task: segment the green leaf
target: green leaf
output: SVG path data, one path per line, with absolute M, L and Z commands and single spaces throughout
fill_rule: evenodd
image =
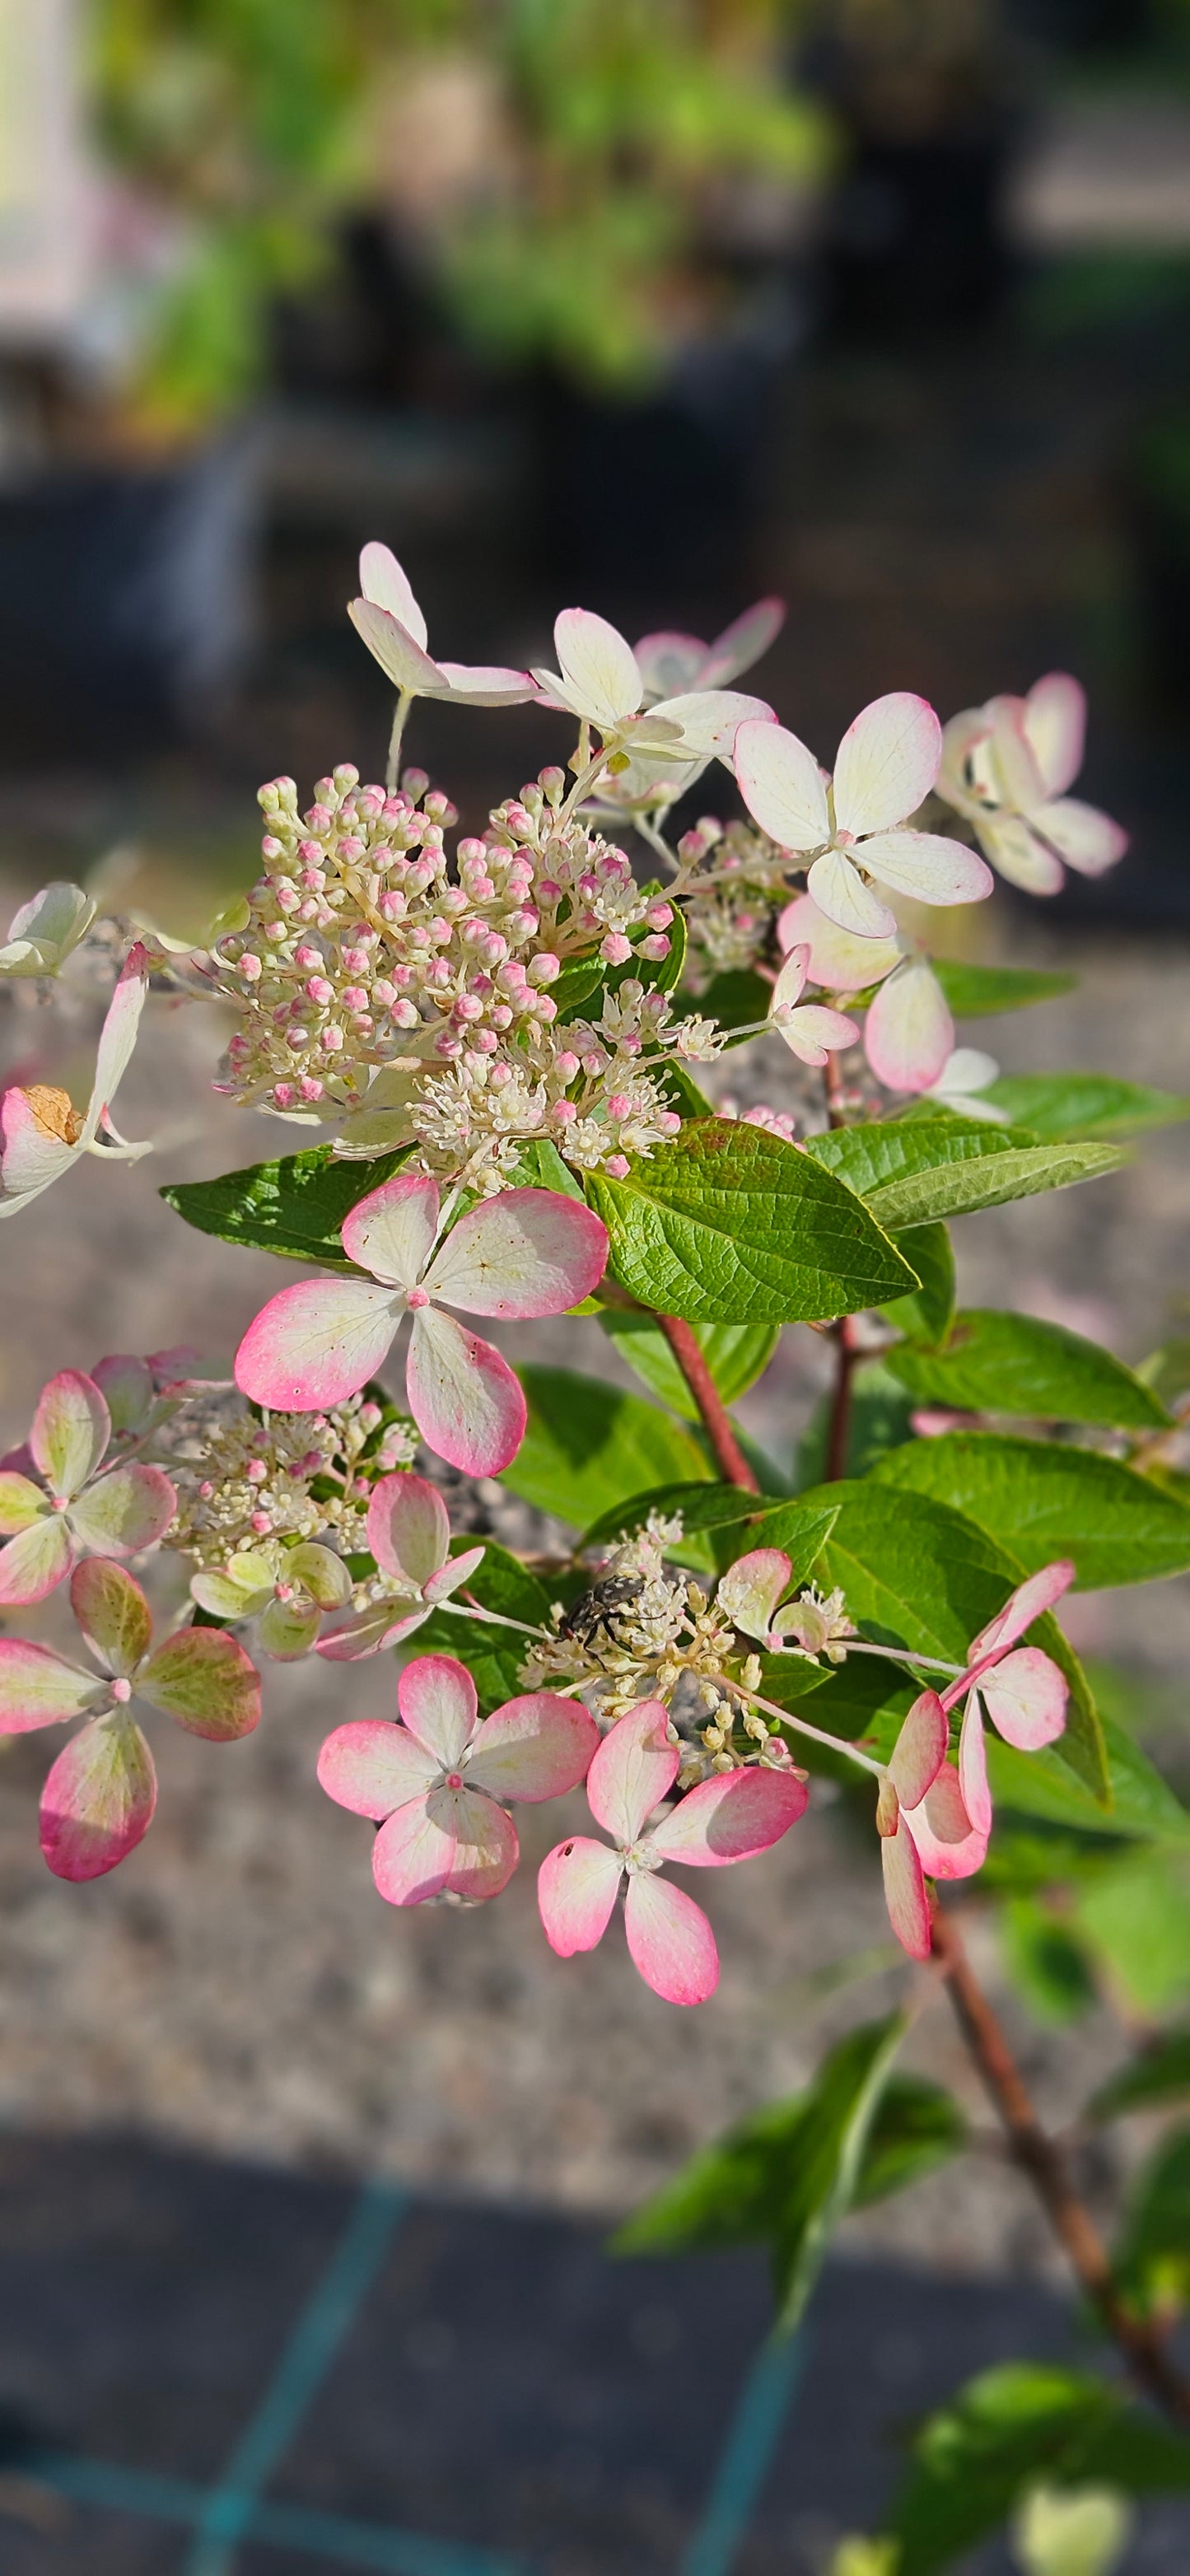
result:
M 546 1137 L 525 1141 L 519 1146 L 513 1171 L 516 1186 L 546 1188 L 584 1204 L 584 1192 L 580 1183 L 565 1163 L 553 1142 Z
M 926 1352 L 904 1343 L 884 1353 L 884 1364 L 919 1404 L 1129 1428 L 1160 1428 L 1170 1423 L 1165 1407 L 1126 1365 L 1096 1345 L 1061 1326 L 1025 1315 L 978 1309 L 959 1312 L 944 1349 Z
M 327 1267 L 351 1270 L 340 1239 L 342 1225 L 353 1206 L 399 1171 L 411 1148 L 406 1147 L 368 1162 L 334 1160 L 330 1145 L 323 1145 L 198 1183 L 167 1185 L 158 1194 L 194 1228 L 228 1242 Z
M 772 984 L 753 969 L 735 969 L 713 976 L 701 996 L 683 990 L 675 998 L 682 1017 L 699 1016 L 713 1020 L 722 1031 L 749 1028 L 767 1019 L 772 999 Z
M 1094 1178 L 1116 1167 L 1121 1158 L 1115 1148 L 1090 1144 L 1039 1144 L 1030 1135 L 953 1116 L 939 1119 L 925 1116 L 831 1131 L 808 1138 L 806 1152 L 859 1191 L 881 1226 L 896 1232 Z
M 1004 1110 L 1016 1125 L 1046 1139 L 1111 1139 L 1128 1137 L 1190 1116 L 1190 1098 L 1095 1073 L 1068 1072 L 1063 1074 L 1000 1076 L 980 1095 Z
M 925 2077 L 892 2074 L 877 2104 L 851 2205 L 856 2208 L 867 2206 L 919 2180 L 965 2147 L 968 2127 L 959 2105 L 943 2087 Z
M 1029 1573 L 1062 1556 L 1075 1560 L 1079 1588 L 1088 1589 L 1148 1580 L 1184 1571 L 1190 1564 L 1190 1509 L 1126 1465 L 1089 1449 L 989 1432 L 959 1432 L 911 1443 L 879 1459 L 872 1473 L 883 1482 L 944 1501 L 1005 1543 Z
M 776 1498 L 755 1495 L 742 1488 L 718 1482 L 671 1484 L 637 1492 L 603 1513 L 587 1528 L 579 1544 L 582 1549 L 610 1542 L 641 1528 L 653 1512 L 664 1517 L 680 1515 L 688 1531 L 717 1529 L 739 1523 L 758 1523 L 758 1516 L 781 1506 Z
M 700 1324 L 816 1320 L 862 1309 L 916 1285 L 915 1276 L 851 1190 L 798 1149 L 759 1127 L 712 1118 L 692 1123 L 648 1158 L 637 1159 L 626 1181 L 591 1175 L 587 1195 L 608 1228 L 614 1274 L 643 1303 Z
M 1086 2106 L 1084 2117 L 1099 2122 L 1133 2112 L 1164 2108 L 1174 2102 L 1190 2098 L 1190 2026 L 1165 2033 L 1097 2090 Z
M 918 1273 L 921 1287 L 903 1297 L 887 1302 L 882 1310 L 888 1320 L 900 1329 L 910 1340 L 932 1346 L 944 1342 L 954 1312 L 956 1295 L 954 1254 L 947 1227 L 939 1222 L 910 1229 L 900 1236 L 900 1248 Z
M 573 960 L 564 965 L 549 992 L 557 1008 L 555 1025 L 564 1024 L 584 1013 L 586 1003 L 602 986 L 607 970 L 598 958 Z
M 987 1740 L 989 1778 L 998 1807 L 1089 1833 L 1181 1843 L 1190 1841 L 1190 1816 L 1138 1744 L 1113 1719 L 1099 1711 L 1098 1722 L 1105 1750 L 1108 1797 L 1106 1810 L 1060 1756 L 1065 1737 L 1035 1753 L 1021 1753 L 989 1730 Z
M 866 2174 L 873 2199 L 952 2151 L 957 2138 L 943 2146 L 937 2112 L 930 2144 L 920 2102 L 893 2115 L 881 2149 L 873 2139 L 879 2105 L 907 2024 L 901 2014 L 853 2031 L 828 2054 L 811 2085 L 791 2100 L 769 2106 L 701 2155 L 616 2234 L 611 2250 L 630 2255 L 768 2239 L 772 2246 L 778 2332 L 789 2334 L 800 2320 L 835 2228 L 860 2194 Z M 918 2131 L 916 2149 L 911 2135 L 915 2115 Z
M 911 1399 L 884 1365 L 883 1358 L 863 1363 L 853 1370 L 845 1468 L 848 1477 L 864 1477 L 881 1455 L 913 1437 Z M 833 1399 L 829 1391 L 820 1398 L 800 1438 L 796 1455 L 798 1485 L 811 1487 L 825 1475 Z
M 806 1503 L 838 1505 L 839 1517 L 823 1550 L 818 1580 L 842 1587 L 851 1615 L 881 1642 L 897 1642 L 911 1651 L 962 1663 L 969 1641 L 992 1616 L 1021 1577 L 1021 1562 L 973 1521 L 925 1496 L 916 1495 L 910 1509 L 908 1493 L 881 1481 L 876 1478 L 823 1485 L 801 1499 Z M 1096 1799 L 1109 1793 L 1103 1735 L 1085 1673 L 1051 1614 L 1032 1626 L 1028 1635 L 1059 1663 L 1070 1684 L 1066 1731 L 1050 1751 L 1061 1777 L 1072 1771 Z M 888 1688 L 900 1692 L 904 1678 L 890 1665 Z M 831 1729 L 830 1698 L 823 1694 L 823 1723 Z M 867 1659 L 854 1657 L 841 1669 L 844 1677 Z M 893 1451 L 885 1466 L 904 1453 Z M 1017 1757 L 1032 1764 L 1039 1756 Z
M 1185 1850 L 1167 1848 L 1130 1853 L 1079 1892 L 1074 1911 L 1078 1924 L 1106 1964 L 1110 1979 L 1139 2013 L 1155 2018 L 1190 1997 L 1190 1857 Z
M 698 1409 L 668 1342 L 652 1315 L 642 1310 L 608 1306 L 600 1311 L 600 1325 L 625 1361 L 654 1394 L 688 1421 L 699 1421 Z M 781 1327 L 773 1323 L 713 1324 L 692 1327 L 723 1400 L 730 1405 L 762 1375 L 772 1358 Z
M 527 1434 L 515 1459 L 500 1480 L 522 1499 L 579 1529 L 645 1489 L 713 1480 L 706 1455 L 687 1430 L 644 1400 L 574 1372 L 531 1366 L 520 1372 L 529 1407 Z
M 443 1606 L 418 1631 L 410 1650 L 414 1655 L 433 1652 L 452 1655 L 471 1671 L 484 1715 L 524 1689 L 519 1673 L 531 1640 L 512 1630 L 489 1627 Z M 535 1627 L 550 1627 L 550 1596 L 535 1576 L 511 1553 L 487 1539 L 484 1558 L 465 1588 L 483 1607 Z M 475 1541 L 466 1534 L 452 1542 L 452 1554 L 462 1553 Z
M 912 2467 L 887 2523 L 888 2533 L 901 2544 L 896 2576 L 933 2576 L 1004 2523 L 1022 2491 L 1043 2476 L 1062 2484 L 1111 2483 L 1133 2493 L 1184 2492 L 1190 2485 L 1190 2444 L 1164 2427 L 1153 2414 L 1089 2375 L 1039 2363 L 1007 2363 L 983 2372 L 929 2419 L 915 2441 Z
M 1144 2168 L 1134 2188 L 1124 2227 L 1115 2251 L 1115 2268 L 1125 2288 L 1144 2310 L 1169 2301 L 1183 2306 L 1190 2295 L 1190 2129 L 1183 2128 L 1164 2138 Z
M 1050 1907 L 1028 1894 L 1013 1897 L 1002 1909 L 999 1927 L 1005 1967 L 1026 2003 L 1041 2022 L 1066 2023 L 1095 2006 L 1099 1996 L 1089 1968 L 1086 1949 L 1068 1923 Z
M 954 1017 L 984 1017 L 1011 1011 L 1060 996 L 1076 988 L 1079 979 L 1071 973 L 989 967 L 935 958 L 931 967 Z

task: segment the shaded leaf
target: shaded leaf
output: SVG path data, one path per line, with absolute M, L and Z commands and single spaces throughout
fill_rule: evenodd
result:
M 1126 1365 L 1093 1343 L 1059 1325 L 1024 1315 L 993 1310 L 965 1310 L 957 1314 L 944 1350 L 923 1351 L 902 1343 L 884 1354 L 884 1363 L 918 1404 L 1144 1429 L 1167 1426 L 1170 1418 L 1163 1404 Z
M 852 1373 L 845 1474 L 853 1478 L 864 1478 L 881 1455 L 913 1437 L 911 1397 L 883 1365 L 883 1357 L 859 1364 Z M 796 1462 L 798 1484 L 804 1487 L 817 1483 L 825 1474 L 834 1397 L 828 1392 L 819 1399 L 797 1445 Z
M 1027 1133 L 950 1116 L 937 1118 L 925 1115 L 832 1131 L 807 1138 L 807 1153 L 848 1182 L 863 1198 L 881 1227 L 897 1232 L 1081 1182 L 1115 1168 L 1121 1158 L 1116 1150 L 1101 1144 L 1041 1144 Z
M 450 1654 L 466 1665 L 475 1683 L 483 1716 L 524 1689 L 521 1668 L 532 1639 L 513 1630 L 481 1624 L 446 1606 L 437 1610 L 409 1641 L 408 1652 L 414 1656 L 429 1652 Z M 465 1586 L 466 1593 L 487 1609 L 535 1628 L 549 1628 L 551 1595 L 535 1575 L 508 1551 L 490 1539 L 485 1539 L 485 1557 Z M 464 1535 L 452 1542 L 452 1556 L 475 1544 L 473 1537 Z
M 1115 2268 L 1127 2292 L 1142 2310 L 1168 2301 L 1182 2307 L 1190 2297 L 1190 2129 L 1182 2128 L 1165 2137 L 1148 2160 L 1132 2188 L 1127 2215 L 1114 2253 Z
M 193 1227 L 225 1241 L 332 1268 L 351 1269 L 340 1240 L 342 1221 L 356 1204 L 400 1169 L 412 1147 L 406 1147 L 368 1162 L 335 1160 L 330 1145 L 324 1145 L 197 1183 L 166 1185 L 158 1194 Z
M 689 1421 L 700 1420 L 696 1404 L 666 1337 L 650 1313 L 623 1307 L 605 1307 L 600 1313 L 600 1325 L 624 1360 L 657 1397 Z M 720 1394 L 729 1405 L 745 1392 L 767 1369 L 779 1339 L 780 1325 L 773 1323 L 707 1324 L 692 1327 Z
M 1087 2105 L 1084 2116 L 1098 2122 L 1136 2111 L 1159 2109 L 1190 2096 L 1190 2027 L 1167 2032 L 1098 2089 Z
M 920 1288 L 886 1304 L 882 1310 L 888 1320 L 913 1341 L 932 1346 L 944 1342 L 955 1308 L 955 1261 L 948 1230 L 941 1222 L 907 1229 L 899 1238 L 900 1248 L 919 1275 Z
M 1078 977 L 1072 973 L 990 967 L 934 958 L 931 967 L 954 1017 L 986 1017 L 1015 1010 L 1069 993 L 1077 987 Z
M 1058 1074 L 1002 1076 L 992 1082 L 981 1096 L 1001 1107 L 1014 1123 L 1040 1137 L 1059 1139 L 1122 1139 L 1190 1116 L 1190 1098 L 1105 1075 L 1073 1071 Z
M 1085 1448 L 987 1432 L 957 1432 L 912 1442 L 879 1460 L 873 1474 L 883 1483 L 942 1500 L 1003 1542 L 1029 1573 L 1063 1556 L 1075 1561 L 1079 1589 L 1131 1583 L 1184 1571 L 1190 1564 L 1190 1508 L 1122 1463 Z
M 705 1452 L 685 1428 L 644 1400 L 574 1372 L 530 1366 L 520 1372 L 529 1407 L 525 1440 L 500 1481 L 529 1503 L 580 1529 L 646 1488 L 713 1480 Z

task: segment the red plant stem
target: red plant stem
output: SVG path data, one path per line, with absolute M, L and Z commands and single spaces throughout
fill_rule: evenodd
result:
M 860 1354 L 853 1341 L 850 1317 L 841 1317 L 834 1327 L 836 1373 L 828 1425 L 824 1478 L 828 1482 L 846 1478 L 851 1423 L 853 1370 Z
M 682 1319 L 657 1313 L 655 1320 L 665 1336 L 694 1399 L 709 1438 L 720 1473 L 725 1480 L 752 1493 L 760 1492 L 759 1483 L 741 1451 L 726 1407 L 692 1327 Z
M 1029 2179 L 1081 2285 L 1105 2329 L 1123 2355 L 1136 2382 L 1181 2429 L 1190 2428 L 1190 2386 L 1173 2362 L 1165 2342 L 1149 2323 L 1132 2315 L 1123 2299 L 1101 2236 L 1075 2185 L 1063 2150 L 1042 2128 L 1003 2029 L 973 1973 L 953 1915 L 936 1906 L 933 1919 L 932 1956 L 939 1965 L 968 2050 L 1005 2131 L 1013 2158 Z

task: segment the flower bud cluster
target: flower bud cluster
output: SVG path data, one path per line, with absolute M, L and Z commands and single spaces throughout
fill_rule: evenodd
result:
M 556 1030 L 538 1031 L 512 1056 L 465 1058 L 442 1075 L 427 1077 L 405 1113 L 405 1132 L 417 1136 L 426 1169 L 490 1193 L 509 1184 L 521 1144 L 546 1138 L 574 1170 L 606 1169 L 614 1179 L 628 1172 L 628 1155 L 646 1155 L 680 1128 L 680 1116 L 668 1104 L 657 1069 L 660 1057 L 678 1043 L 669 999 L 629 978 L 616 994 L 605 993 L 599 1024 L 576 1020 Z
M 347 1553 L 366 1547 L 366 1514 L 374 1477 L 409 1464 L 418 1444 L 415 1429 L 401 1421 L 388 1424 L 378 1445 L 374 1437 L 383 1420 L 380 1406 L 360 1395 L 324 1414 L 270 1414 L 263 1420 L 233 1391 L 217 1391 L 186 1404 L 167 1427 L 159 1443 L 178 1494 L 178 1510 L 164 1543 L 191 1557 L 199 1568 L 220 1572 L 239 1554 L 266 1560 L 275 1575 L 281 1575 L 289 1549 L 297 1542 L 321 1539 Z
M 698 992 L 717 974 L 747 969 L 766 953 L 778 911 L 789 898 L 791 858 L 757 828 L 739 820 L 725 826 L 715 817 L 704 817 L 678 841 L 679 874 L 670 891 L 681 903 L 687 931 L 687 981 Z

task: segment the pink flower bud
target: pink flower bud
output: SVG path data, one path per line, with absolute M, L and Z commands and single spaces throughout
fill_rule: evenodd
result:
M 513 1011 L 505 1004 L 498 1004 L 489 1010 L 488 1018 L 493 1028 L 503 1031 L 511 1026 L 513 1018 Z
M 552 906 L 561 900 L 563 892 L 562 884 L 556 878 L 549 878 L 539 881 L 538 892 L 541 902 Z
M 302 1077 L 299 1086 L 300 1096 L 305 1103 L 312 1104 L 321 1099 L 324 1093 L 324 1085 L 318 1078 L 307 1075 Z
M 382 892 L 379 897 L 377 908 L 384 920 L 390 923 L 397 921 L 404 913 L 407 907 L 407 898 L 399 889 L 391 888 Z
M 647 936 L 640 944 L 640 954 L 651 961 L 659 962 L 669 955 L 671 941 L 664 933 Z
M 604 961 L 613 966 L 619 966 L 627 963 L 632 958 L 632 944 L 623 933 L 609 933 L 601 943 L 600 954 Z
M 658 1114 L 657 1124 L 663 1135 L 673 1135 L 680 1131 L 682 1123 L 681 1116 L 669 1110 Z
M 609 1176 L 618 1179 L 625 1179 L 628 1175 L 630 1167 L 627 1157 L 618 1153 L 608 1158 L 605 1168 Z
M 551 764 L 539 772 L 539 783 L 546 797 L 551 800 L 561 794 L 565 785 L 564 771 L 558 766 Z
M 366 988 L 361 985 L 354 984 L 343 989 L 342 998 L 343 1005 L 353 1012 L 363 1011 L 367 1008 L 369 996 Z
M 127 1677 L 119 1676 L 114 1679 L 110 1685 L 112 1698 L 118 1705 L 127 1705 L 132 1697 L 132 1683 Z
M 655 902 L 648 907 L 645 918 L 650 930 L 663 931 L 670 927 L 673 917 L 673 907 L 666 902 Z
M 533 1009 L 533 1015 L 539 1023 L 550 1024 L 557 1018 L 557 1004 L 550 995 L 543 993 L 537 996 Z
M 572 1050 L 564 1050 L 555 1057 L 555 1070 L 562 1079 L 568 1083 L 576 1076 L 580 1069 L 580 1060 Z
M 536 986 L 545 986 L 556 980 L 561 970 L 561 963 L 557 956 L 549 952 L 542 952 L 532 960 L 527 970 L 529 982 Z
M 423 1286 L 413 1286 L 406 1293 L 406 1303 L 409 1311 L 416 1312 L 428 1307 L 430 1300 L 428 1291 Z
M 322 963 L 321 950 L 309 943 L 301 943 L 294 952 L 294 964 L 304 971 L 316 970 Z
M 407 998 L 401 998 L 393 1004 L 390 1015 L 395 1025 L 399 1028 L 409 1030 L 419 1025 L 419 1013 L 415 1004 Z
M 334 1000 L 334 988 L 325 976 L 313 975 L 308 978 L 305 988 L 306 994 L 311 1001 L 320 1006 L 326 1006 Z
M 459 840 L 457 847 L 457 856 L 461 865 L 472 863 L 486 865 L 487 851 L 484 841 L 476 836 L 467 836 Z
M 246 951 L 239 961 L 239 972 L 246 982 L 253 983 L 259 980 L 263 970 L 261 956 L 251 951 Z
M 555 1105 L 552 1113 L 555 1123 L 564 1127 L 573 1122 L 579 1115 L 577 1105 L 567 1099 L 563 1099 Z
M 254 1458 L 248 1462 L 245 1472 L 247 1480 L 251 1483 L 262 1483 L 267 1481 L 268 1469 L 265 1461 L 260 1458 Z
M 268 1533 L 272 1527 L 271 1515 L 263 1509 L 251 1515 L 249 1525 L 256 1535 L 262 1536 Z
M 323 1029 L 319 1043 L 324 1053 L 331 1054 L 341 1051 L 344 1043 L 342 1030 L 336 1026 L 332 1025 Z

